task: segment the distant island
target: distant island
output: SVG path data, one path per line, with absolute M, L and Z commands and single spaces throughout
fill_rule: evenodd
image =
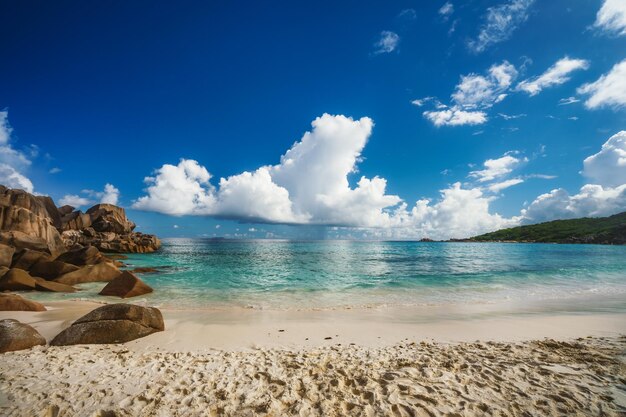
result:
M 626 211 L 612 216 L 597 218 L 584 218 L 565 220 L 559 220 L 499 230 L 462 240 L 472 242 L 526 242 L 549 243 L 572 243 L 626 245 Z

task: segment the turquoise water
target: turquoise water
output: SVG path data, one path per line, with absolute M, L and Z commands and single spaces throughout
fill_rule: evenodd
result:
M 326 241 L 278 241 L 272 240 L 236 241 L 216 241 L 197 239 L 167 239 L 159 253 L 130 255 L 126 262 L 130 268 L 142 266 L 164 267 L 161 273 L 139 275 L 155 289 L 154 293 L 140 298 L 149 304 L 172 308 L 207 308 L 229 306 L 256 308 L 323 308 L 395 305 L 400 306 L 511 302 L 525 304 L 541 301 L 576 304 L 580 300 L 596 300 L 592 304 L 594 309 L 626 311 L 626 246 L 525 244 Z M 73 298 L 104 299 L 96 294 L 103 284 L 85 284 L 78 294 L 36 294 L 38 299 L 53 300 Z

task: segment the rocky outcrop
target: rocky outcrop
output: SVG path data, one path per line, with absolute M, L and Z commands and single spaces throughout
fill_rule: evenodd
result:
M 57 282 L 68 285 L 72 285 L 91 282 L 107 282 L 111 281 L 119 276 L 121 272 L 116 266 L 108 262 L 104 262 L 94 265 L 88 265 L 78 269 L 78 270 L 65 274 L 53 280 Z
M 50 344 L 55 346 L 85 344 L 97 344 L 122 343 L 146 336 L 156 332 L 164 330 L 164 324 L 161 312 L 155 308 L 149 308 L 128 304 L 111 304 L 99 308 L 80 318 L 53 339 Z
M 13 268 L 4 274 L 0 279 L 0 291 L 21 291 L 34 290 L 36 287 L 36 282 L 34 278 L 27 272 L 21 269 Z
M 10 267 L 12 263 L 12 259 L 15 252 L 15 248 L 7 245 L 1 244 L 0 245 L 0 267 Z
M 67 247 L 84 246 L 91 245 L 104 252 L 115 253 L 147 253 L 157 251 L 161 244 L 159 239 L 155 236 L 134 232 L 135 224 L 127 219 L 124 209 L 110 204 L 99 204 L 92 207 L 84 213 L 77 211 L 66 214 L 62 217 L 62 239 Z
M 106 261 L 106 259 L 100 252 L 96 247 L 90 246 L 85 247 L 81 247 L 68 251 L 56 258 L 56 261 L 72 264 L 77 266 L 94 265 Z
M 7 319 L 3 320 L 0 320 L 0 353 L 29 349 L 35 346 L 47 344 L 45 338 L 42 336 L 31 326 L 12 319 Z
M 0 293 L 0 311 L 46 311 L 46 308 L 40 303 L 25 299 L 17 294 L 6 294 Z
M 41 261 L 36 263 L 29 271 L 32 276 L 39 277 L 43 278 L 47 280 L 52 280 L 57 278 L 63 275 L 80 269 L 78 266 L 60 261 L 57 260 L 53 261 Z
M 100 295 L 113 296 L 124 298 L 134 297 L 147 294 L 153 292 L 153 289 L 133 274 L 127 271 L 123 271 L 121 275 L 111 281 L 101 290 Z
M 49 261 L 51 257 L 48 253 L 29 249 L 23 249 L 18 252 L 14 254 L 13 258 L 12 267 L 21 269 L 25 270 L 29 270 L 35 265 L 40 262 Z
M 78 291 L 74 287 L 64 284 L 52 281 L 45 280 L 45 279 L 37 277 L 33 277 L 35 280 L 35 289 L 39 291 L 55 292 L 72 293 Z
M 47 207 L 51 203 L 43 199 L 39 198 L 22 190 L 10 189 L 0 185 L 0 235 L 0 242 L 18 249 L 25 248 L 48 252 L 54 257 L 66 250 L 58 230 L 53 223 L 57 213 L 49 214 Z

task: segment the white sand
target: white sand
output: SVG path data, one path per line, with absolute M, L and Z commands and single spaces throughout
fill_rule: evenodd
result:
M 450 314 L 449 308 L 429 307 L 318 311 L 269 311 L 245 310 L 163 311 L 167 330 L 123 345 L 44 347 L 2 355 L 0 362 L 0 416 L 123 416 L 268 415 L 333 416 L 350 415 L 465 416 L 596 415 L 617 416 L 626 411 L 626 363 L 625 358 L 626 314 L 514 314 L 490 314 L 490 307 L 467 307 L 466 311 Z M 54 309 L 39 313 L 0 313 L 0 319 L 11 317 L 35 326 L 48 340 L 78 317 L 99 305 L 66 301 L 49 305 Z M 548 337 L 566 342 L 529 341 Z M 459 320 L 464 315 L 472 319 Z

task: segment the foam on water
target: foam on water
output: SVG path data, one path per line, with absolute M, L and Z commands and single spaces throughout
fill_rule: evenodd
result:
M 167 239 L 159 253 L 130 255 L 126 263 L 131 267 L 167 267 L 157 274 L 144 274 L 140 276 L 156 291 L 145 297 L 145 303 L 170 308 L 209 308 L 234 306 L 260 308 L 337 308 L 361 306 L 455 304 L 512 302 L 520 304 L 549 300 L 560 306 L 567 305 L 566 300 L 597 300 L 593 302 L 571 302 L 571 307 L 609 311 L 626 311 L 626 246 L 527 244 L 321 241 L 310 242 L 265 240 L 247 241 L 217 241 L 198 239 Z M 36 293 L 28 296 L 42 300 L 83 299 L 114 300 L 96 295 L 103 283 L 81 285 L 82 292 L 75 294 Z

